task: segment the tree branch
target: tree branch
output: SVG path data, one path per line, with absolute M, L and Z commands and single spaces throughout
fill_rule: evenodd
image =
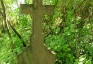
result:
M 11 24 L 7 19 L 7 21 L 8 23 L 14 32 L 21 41 L 22 41 L 23 47 L 26 47 L 26 45 L 23 38 L 21 36 Z
M 5 26 L 6 29 L 10 40 L 12 45 L 12 48 L 14 48 L 12 38 L 9 31 L 8 26 L 6 22 L 6 13 L 4 4 L 3 0 L 0 0 L 1 2 L 1 4 L 3 12 L 2 12 L 4 20 Z

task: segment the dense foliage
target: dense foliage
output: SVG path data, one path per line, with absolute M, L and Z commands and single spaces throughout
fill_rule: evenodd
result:
M 55 8 L 52 16 L 46 15 L 43 16 L 43 21 L 42 25 L 44 34 L 44 41 L 48 48 L 49 48 L 55 52 L 57 60 L 56 59 L 56 64 L 92 64 L 93 62 L 93 1 L 91 0 L 42 0 L 44 1 L 43 3 L 44 5 L 55 4 Z M 0 3 L 0 23 L 0 64 L 17 64 L 17 56 L 22 50 L 22 42 L 8 25 L 7 26 L 9 30 L 9 33 L 8 32 L 5 26 L 6 25 L 4 21 L 4 16 L 2 4 Z M 8 19 L 19 34 L 23 36 L 22 37 L 25 43 L 29 46 L 29 42 L 32 29 L 31 27 L 32 25 L 31 21 L 32 23 L 31 15 L 28 15 L 20 14 L 19 0 L 3 0 L 4 2 L 6 14 L 6 18 L 8 18 Z M 25 3 L 31 3 L 33 2 L 29 0 L 25 0 Z M 9 34 L 10 33 L 10 36 Z

